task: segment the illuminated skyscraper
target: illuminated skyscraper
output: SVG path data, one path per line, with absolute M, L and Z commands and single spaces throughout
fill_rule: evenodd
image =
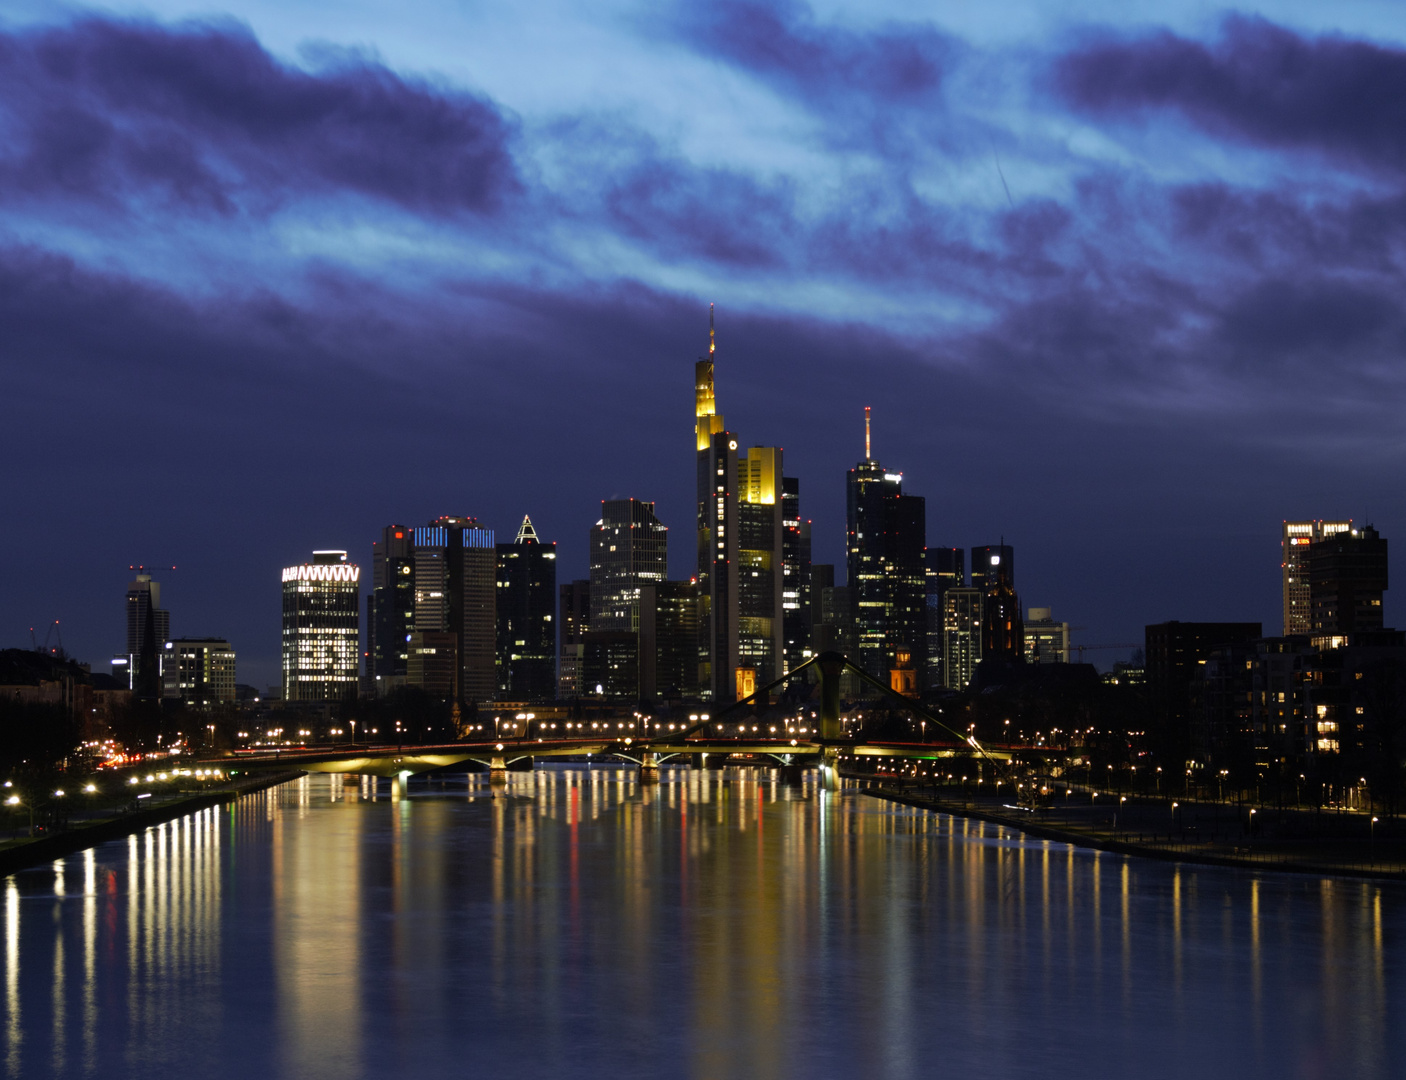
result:
M 325 702 L 341 700 L 356 693 L 359 649 L 359 567 L 347 562 L 347 552 L 340 550 L 314 551 L 312 562 L 282 569 L 282 655 L 284 700 L 290 702 Z
M 1319 649 L 1338 648 L 1348 644 L 1352 635 L 1383 628 L 1383 594 L 1388 586 L 1388 542 L 1369 524 L 1362 528 L 1335 534 L 1309 546 L 1307 562 L 1312 617 L 1311 642 Z
M 541 544 L 529 518 L 525 516 L 513 544 L 497 544 L 498 592 L 496 604 L 498 692 L 502 700 L 535 702 L 553 700 L 556 692 L 556 543 Z
M 366 652 L 365 672 L 375 683 L 379 694 L 405 682 L 407 676 L 410 637 L 415 628 L 414 530 L 401 525 L 390 525 L 382 530 L 381 538 L 373 543 L 371 590 L 366 598 L 368 637 Z
M 1342 521 L 1311 520 L 1283 522 L 1281 541 L 1281 569 L 1283 581 L 1283 636 L 1310 634 L 1312 627 L 1310 584 L 1308 578 L 1307 554 L 1310 544 L 1352 529 L 1352 520 Z
M 984 592 L 982 659 L 1003 662 L 1023 662 L 1025 654 L 1023 616 L 1014 584 L 1014 567 L 1013 548 L 1007 544 L 972 548 L 971 584 Z
M 785 667 L 788 671 L 803 662 L 810 654 L 811 618 L 811 522 L 801 519 L 799 504 L 799 479 L 792 477 L 783 477 L 782 507 L 784 576 L 782 594 Z
M 496 692 L 496 612 L 497 566 L 494 533 L 470 517 L 446 516 L 413 530 L 415 599 L 414 630 L 422 634 L 453 634 L 456 653 L 454 700 L 466 704 L 492 701 Z M 424 671 L 432 671 L 437 665 L 426 664 Z
M 976 665 L 982 658 L 982 634 L 985 594 L 983 589 L 973 586 L 952 586 L 944 592 L 944 653 L 943 674 L 946 688 L 960 690 L 966 688 L 972 680 Z
M 667 528 L 656 518 L 653 502 L 625 499 L 602 501 L 602 517 L 590 530 L 590 624 L 583 636 L 582 680 L 584 693 L 622 701 L 640 700 L 640 605 L 643 587 L 661 584 L 667 577 Z
M 927 637 L 925 549 L 925 500 L 902 493 L 902 473 L 888 472 L 871 455 L 869 410 L 866 406 L 865 458 L 847 473 L 847 585 L 855 592 L 855 625 L 859 667 L 887 683 L 901 651 L 909 652 L 911 665 L 920 672 L 926 667 Z
M 560 630 L 559 651 L 558 698 L 571 699 L 583 693 L 584 634 L 589 627 L 590 611 L 590 584 L 588 580 L 577 580 L 561 585 L 558 618 Z
M 695 443 L 697 459 L 699 634 L 699 681 L 705 699 L 725 705 L 778 678 L 785 671 L 785 626 L 783 597 L 785 577 L 782 454 L 780 447 L 754 447 L 739 454 L 737 436 L 724 428 L 723 417 L 717 413 L 714 380 L 715 335 L 711 308 L 709 354 L 695 365 Z
M 944 636 L 944 598 L 948 589 L 965 585 L 965 551 L 960 548 L 929 547 L 925 555 L 927 659 L 924 687 L 930 690 L 946 686 L 943 669 L 945 653 Z
M 170 637 L 170 613 L 160 607 L 160 583 L 153 580 L 143 567 L 137 567 L 139 573 L 129 585 L 126 596 L 126 652 L 112 658 L 113 674 L 140 697 L 154 699 L 162 696 L 162 646 Z

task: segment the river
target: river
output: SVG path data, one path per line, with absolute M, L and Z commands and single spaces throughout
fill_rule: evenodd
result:
M 483 775 L 418 782 L 400 802 L 369 778 L 308 777 L 3 880 L 4 1071 L 10 1076 L 363 1078 L 408 1076 L 589 1077 L 1354 1077 L 1406 1076 L 1403 969 L 1406 886 L 1144 861 L 1027 838 L 1004 828 L 895 805 L 861 794 L 782 786 L 775 771 L 663 769 L 659 786 L 640 788 L 631 769 L 563 766 L 516 774 L 496 798 Z

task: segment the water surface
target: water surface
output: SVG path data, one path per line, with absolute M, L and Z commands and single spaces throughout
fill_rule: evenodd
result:
M 8 1076 L 372 1078 L 417 1075 L 640 1077 L 1388 1077 L 1406 1074 L 1401 960 L 1406 891 L 1393 885 L 1166 864 L 1095 852 L 849 793 L 783 787 L 776 772 L 665 770 L 658 788 L 639 788 L 631 770 L 565 767 L 520 774 L 495 798 L 482 777 L 449 777 L 394 803 L 367 778 L 309 777 L 4 880 L 4 1067 Z

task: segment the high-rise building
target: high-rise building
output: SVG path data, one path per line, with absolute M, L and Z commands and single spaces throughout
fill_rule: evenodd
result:
M 727 704 L 780 677 L 786 662 L 784 602 L 785 563 L 784 488 L 781 448 L 755 447 L 739 456 L 737 436 L 725 429 L 722 416 L 717 413 L 714 379 L 715 336 L 711 308 L 709 354 L 695 364 L 695 439 L 697 475 L 697 584 L 699 592 L 699 681 L 704 699 Z
M 694 581 L 665 581 L 641 587 L 638 644 L 640 699 L 644 701 L 697 698 L 698 589 Z
M 512 544 L 497 544 L 498 592 L 496 603 L 498 693 L 503 700 L 534 702 L 550 701 L 555 698 L 557 673 L 555 612 L 556 600 L 556 543 L 541 544 L 529 517 L 525 516 Z
M 944 684 L 948 689 L 964 690 L 972 681 L 977 663 L 981 661 L 983 654 L 983 624 L 985 591 L 975 586 L 951 586 L 944 592 L 944 651 L 943 670 Z
M 871 455 L 870 412 L 865 408 L 865 458 L 847 473 L 847 585 L 854 591 L 858 665 L 869 674 L 887 683 L 901 647 L 907 650 L 915 670 L 926 668 L 927 622 L 925 552 L 926 544 L 925 505 L 923 498 L 902 494 L 902 473 L 886 471 Z
M 584 633 L 589 628 L 590 612 L 590 584 L 588 580 L 577 580 L 561 585 L 558 619 L 560 628 L 559 653 L 558 697 L 567 701 L 584 693 L 583 671 L 584 653 Z
M 164 643 L 162 662 L 163 697 L 181 700 L 189 705 L 202 706 L 234 703 L 236 696 L 236 654 L 227 641 L 222 639 L 176 639 Z
M 380 538 L 373 543 L 371 589 L 367 597 L 367 643 L 364 673 L 373 680 L 379 694 L 405 683 L 407 677 L 410 635 L 415 631 L 415 567 L 413 530 L 402 525 L 391 525 L 382 529 Z
M 1352 520 L 1332 521 L 1317 519 L 1300 521 L 1284 521 L 1282 527 L 1281 548 L 1281 569 L 1283 581 L 1283 635 L 1310 634 L 1312 626 L 1311 602 L 1307 561 L 1308 550 L 1311 544 L 1351 530 Z
M 1370 524 L 1361 529 L 1341 532 L 1308 546 L 1307 568 L 1310 590 L 1311 622 L 1310 634 L 1313 645 L 1319 648 L 1337 648 L 1347 644 L 1350 636 L 1357 633 L 1379 630 L 1383 627 L 1383 594 L 1388 586 L 1388 543 Z
M 1148 699 L 1149 737 L 1171 776 L 1188 764 L 1194 745 L 1191 688 L 1201 666 L 1216 648 L 1254 642 L 1262 636 L 1261 623 L 1191 623 L 1172 621 L 1145 626 L 1146 683 Z
M 1045 607 L 1033 607 L 1028 609 L 1024 625 L 1024 642 L 1025 658 L 1028 663 L 1069 663 L 1069 626 L 1067 622 L 1056 622 L 1052 616 L 1052 609 Z
M 811 522 L 801 519 L 799 504 L 799 478 L 784 477 L 782 499 L 783 547 L 784 576 L 782 592 L 785 669 L 789 671 L 803 662 L 810 654 L 811 607 Z
M 470 517 L 444 516 L 413 530 L 415 599 L 414 630 L 424 634 L 452 633 L 457 661 L 451 698 L 466 705 L 492 701 L 496 693 L 496 615 L 497 565 L 494 533 Z
M 1013 547 L 1001 544 L 972 548 L 971 584 L 984 592 L 982 659 L 999 662 L 1022 661 L 1025 655 L 1023 619 L 1018 596 L 1015 590 Z
M 356 694 L 359 648 L 359 566 L 347 562 L 347 553 L 342 550 L 315 551 L 311 562 L 282 569 L 282 657 L 284 701 L 292 702 L 335 702 Z
M 926 670 L 923 684 L 926 689 L 942 688 L 947 685 L 943 672 L 945 655 L 944 627 L 945 595 L 949 588 L 965 586 L 965 551 L 959 548 L 929 547 L 925 555 L 926 609 L 925 617 L 926 647 Z
M 655 515 L 655 503 L 631 499 L 602 501 L 602 516 L 590 531 L 590 630 L 638 632 L 638 602 L 642 585 L 664 581 L 667 577 L 667 529 Z
M 126 596 L 126 652 L 113 659 L 114 676 L 125 680 L 126 688 L 145 698 L 153 699 L 162 696 L 162 646 L 170 637 L 170 614 L 160 606 L 161 585 L 139 566 L 138 573 L 129 585 Z
M 655 516 L 654 503 L 631 499 L 602 501 L 602 517 L 590 530 L 590 624 L 583 636 L 583 677 L 586 694 L 599 694 L 612 700 L 639 700 L 641 695 L 639 646 L 641 590 L 647 585 L 657 585 L 667 579 L 667 529 Z

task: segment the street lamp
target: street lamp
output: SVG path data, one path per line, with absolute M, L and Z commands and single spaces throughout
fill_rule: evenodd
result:
M 1370 852 L 1372 865 L 1375 866 L 1375 825 L 1379 820 L 1377 816 L 1372 816 L 1369 825 Z

